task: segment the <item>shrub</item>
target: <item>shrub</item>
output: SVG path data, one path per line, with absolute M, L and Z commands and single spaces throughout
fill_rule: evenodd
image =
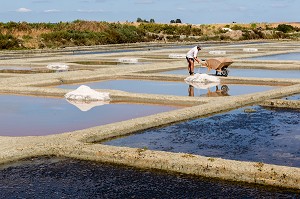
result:
M 284 24 L 279 24 L 276 29 L 276 30 L 280 31 L 284 33 L 293 32 L 294 31 L 294 27 L 290 25 Z
M 20 48 L 19 44 L 19 40 L 11 35 L 6 35 L 0 34 L 0 49 L 18 49 Z

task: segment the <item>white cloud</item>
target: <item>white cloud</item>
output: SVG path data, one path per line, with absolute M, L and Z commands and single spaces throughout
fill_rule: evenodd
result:
M 241 6 L 237 8 L 239 9 L 237 10 L 244 11 L 248 10 L 248 8 L 244 6 Z
M 271 4 L 271 7 L 276 8 L 281 8 L 288 7 L 288 5 L 283 3 L 275 3 Z
M 33 0 L 32 3 L 50 3 L 50 1 L 48 0 Z
M 179 7 L 175 10 L 182 11 L 186 11 L 188 9 L 181 7 Z
M 53 13 L 60 12 L 60 10 L 54 9 L 50 9 L 48 10 L 44 10 L 45 13 Z
M 135 3 L 138 4 L 151 4 L 155 2 L 152 0 L 136 0 Z
M 88 10 L 78 9 L 77 12 L 86 13 L 92 13 L 105 12 L 102 10 Z
M 16 12 L 20 12 L 27 13 L 25 12 L 29 12 L 33 11 L 27 8 L 20 8 L 16 10 Z
M 82 0 L 79 2 L 86 3 L 95 3 L 93 2 L 98 3 L 103 3 L 107 1 L 105 0 Z

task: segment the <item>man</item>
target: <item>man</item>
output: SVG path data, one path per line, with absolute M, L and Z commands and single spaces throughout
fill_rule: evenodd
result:
M 188 64 L 188 70 L 190 75 L 193 75 L 194 73 L 194 65 L 195 59 L 199 64 L 200 62 L 200 61 L 197 57 L 198 52 L 201 50 L 201 46 L 199 45 L 198 45 L 194 47 L 190 50 L 188 52 L 186 56 L 186 57 Z

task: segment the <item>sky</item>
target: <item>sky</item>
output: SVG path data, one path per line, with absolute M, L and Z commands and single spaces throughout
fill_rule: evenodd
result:
M 300 16 L 299 12 L 300 4 L 300 0 L 1 0 L 0 13 L 0 22 L 8 22 L 12 21 L 17 22 L 49 22 L 53 23 L 58 22 L 71 22 L 75 20 L 118 22 L 134 22 L 139 18 L 147 20 L 153 19 L 158 23 L 168 23 L 172 20 L 180 19 L 182 23 L 195 24 L 232 23 L 232 22 L 243 23 L 256 23 L 265 22 L 269 23 L 276 22 L 300 22 Z

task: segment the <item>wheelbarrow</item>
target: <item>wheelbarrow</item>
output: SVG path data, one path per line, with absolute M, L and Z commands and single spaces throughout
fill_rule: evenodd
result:
M 216 75 L 220 75 L 219 74 L 226 77 L 228 76 L 229 70 L 227 69 L 233 62 L 233 60 L 229 58 L 213 58 L 204 60 L 201 61 L 205 61 L 200 64 L 208 68 L 208 72 L 212 69 L 216 70 Z

